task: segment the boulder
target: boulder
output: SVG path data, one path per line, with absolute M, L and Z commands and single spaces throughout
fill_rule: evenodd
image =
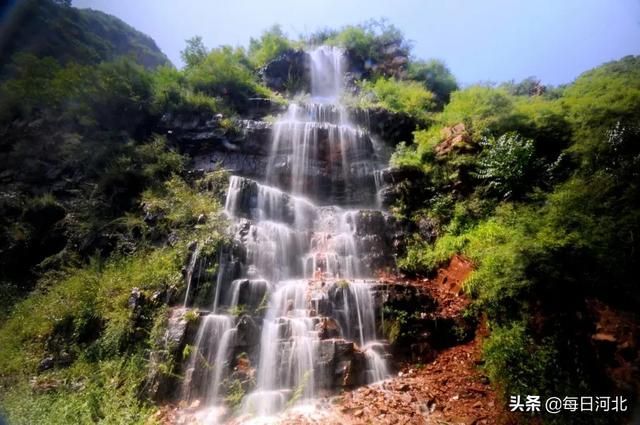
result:
M 464 123 L 459 123 L 450 127 L 445 127 L 442 131 L 441 135 L 443 139 L 435 148 L 436 155 L 441 157 L 453 152 L 474 152 L 475 146 L 467 129 Z
M 302 50 L 295 50 L 291 49 L 286 51 L 265 65 L 259 72 L 260 75 L 265 85 L 270 88 L 277 91 L 294 93 L 299 92 L 309 92 L 309 86 L 308 57 L 307 53 Z
M 236 346 L 241 348 L 246 352 L 250 351 L 260 343 L 261 331 L 259 327 L 251 317 L 247 315 L 243 315 L 238 319 L 237 326 L 237 331 L 235 341 Z
M 314 371 L 319 387 L 323 389 L 335 390 L 341 388 L 358 386 L 366 383 L 366 359 L 363 353 L 356 349 L 353 342 L 348 341 L 335 338 L 337 339 L 327 339 L 320 341 L 318 352 L 318 360 Z
M 48 356 L 43 359 L 40 362 L 38 366 L 38 372 L 42 372 L 51 369 L 55 366 L 55 361 L 53 356 Z
M 414 118 L 404 113 L 393 112 L 382 108 L 375 108 L 367 111 L 364 115 L 360 113 L 355 116 L 361 121 L 363 116 L 369 126 L 370 131 L 378 136 L 387 143 L 394 146 L 403 141 L 408 143 L 413 140 L 413 133 L 416 129 L 418 124 Z M 361 122 L 360 124 L 366 124 Z
M 323 339 L 335 338 L 339 337 L 341 332 L 340 327 L 336 320 L 332 318 L 328 317 L 321 317 L 320 322 L 316 325 L 316 329 L 320 338 Z
M 154 342 L 154 348 L 150 354 L 148 370 L 145 387 L 148 395 L 152 400 L 161 401 L 170 399 L 178 386 L 176 370 L 183 360 L 182 355 L 186 342 L 192 338 L 198 328 L 199 320 L 187 320 L 186 314 L 189 310 L 182 308 L 174 308 L 168 314 L 164 331 L 159 339 Z M 199 319 L 199 313 L 194 316 Z

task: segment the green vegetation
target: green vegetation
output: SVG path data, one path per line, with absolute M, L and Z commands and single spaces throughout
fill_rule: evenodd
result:
M 488 182 L 485 187 L 489 190 L 505 198 L 515 196 L 527 190 L 534 158 L 534 145 L 532 140 L 524 140 L 517 134 L 506 133 L 498 138 L 487 138 L 481 141 L 482 149 L 482 155 L 478 161 L 476 177 L 481 180 Z
M 293 42 L 286 37 L 280 26 L 276 25 L 263 32 L 259 39 L 251 38 L 248 51 L 248 56 L 251 63 L 258 68 L 263 66 L 280 55 L 297 47 L 301 47 L 300 43 Z
M 223 384 L 227 389 L 227 395 L 224 402 L 233 408 L 239 408 L 243 399 L 245 395 L 245 391 L 243 387 L 242 383 L 239 379 L 235 379 L 230 381 L 226 379 Z
M 0 330 L 0 377 L 5 385 L 11 384 L 12 390 L 4 393 L 1 400 L 9 415 L 8 419 L 15 424 L 66 423 L 71 417 L 78 418 L 74 423 L 118 423 L 124 421 L 143 422 L 150 407 L 140 398 L 143 390 L 141 386 L 146 370 L 145 350 L 148 346 L 148 332 L 153 321 L 155 306 L 143 304 L 138 308 L 131 308 L 128 297 L 133 287 L 137 287 L 149 298 L 154 291 L 161 291 L 179 282 L 183 249 L 166 248 L 110 260 L 103 264 L 96 261 L 88 267 L 69 272 L 67 277 L 40 288 L 28 298 L 16 306 L 12 314 Z M 40 361 L 46 357 L 57 367 L 39 375 L 28 387 L 25 379 L 35 373 Z M 67 368 L 57 368 L 69 364 Z
M 484 349 L 487 372 L 506 394 L 548 394 L 593 393 L 605 391 L 613 385 L 597 362 L 589 340 L 592 327 L 585 300 L 597 298 L 626 311 L 639 303 L 633 276 L 638 257 L 639 208 L 638 142 L 640 115 L 638 93 L 640 81 L 638 57 L 628 57 L 584 74 L 561 92 L 551 89 L 532 89 L 529 81 L 516 91 L 479 85 L 455 92 L 441 113 L 433 116 L 434 127 L 416 132 L 413 145 L 400 144 L 392 160 L 393 166 L 421 173 L 421 178 L 401 183 L 394 212 L 416 223 L 425 220 L 432 224 L 438 236 L 433 243 L 417 232 L 411 239 L 405 256 L 398 264 L 406 273 L 432 274 L 455 254 L 465 255 L 476 267 L 464 287 L 474 300 L 472 311 L 487 318 L 491 332 Z M 440 144 L 446 140 L 457 145 L 445 152 Z M 457 133 L 449 127 L 462 122 Z M 416 192 L 425 194 L 416 201 Z
M 38 57 L 54 57 L 62 64 L 79 63 L 87 65 L 113 60 L 126 56 L 149 69 L 169 63 L 168 59 L 158 48 L 152 39 L 131 27 L 119 19 L 96 10 L 71 8 L 59 1 L 41 0 L 27 0 L 16 3 L 11 12 L 11 19 L 7 19 L 7 25 L 3 26 L 1 36 L 4 41 L 1 67 L 5 65 L 4 60 L 20 53 L 32 54 Z M 4 76 L 5 70 L 0 67 L 0 76 Z
M 415 322 L 419 317 L 419 313 L 409 311 L 391 306 L 385 306 L 383 311 L 384 317 L 384 321 L 381 327 L 381 332 L 389 342 L 389 343 L 402 345 L 402 341 L 416 336 L 417 332 L 415 326 Z
M 399 80 L 392 78 L 387 78 L 381 77 L 373 82 L 364 80 L 361 84 L 361 88 L 360 96 L 356 102 L 355 106 L 365 109 L 380 107 L 395 112 L 404 113 L 423 123 L 427 121 L 429 112 L 433 110 L 435 106 L 434 97 L 422 84 L 414 81 Z
M 417 61 L 409 63 L 408 71 L 408 75 L 411 80 L 422 82 L 428 90 L 434 93 L 439 104 L 443 105 L 449 102 L 451 93 L 459 89 L 457 82 L 448 68 L 444 63 L 438 60 L 433 59 L 428 61 Z
M 140 403 L 138 382 L 143 378 L 145 366 L 144 357 L 138 354 L 131 354 L 116 360 L 101 361 L 97 367 L 80 361 L 63 373 L 39 378 L 33 383 L 31 389 L 27 383 L 19 383 L 1 400 L 3 407 L 9 414 L 8 419 L 11 424 L 22 425 L 60 425 L 72 423 L 77 424 L 148 424 L 153 410 L 150 406 Z
M 188 83 L 195 91 L 211 97 L 222 99 L 225 104 L 234 110 L 240 112 L 246 111 L 248 98 L 253 97 L 268 97 L 272 94 L 268 89 L 260 85 L 247 62 L 248 60 L 243 50 L 229 47 L 222 47 L 210 51 L 198 66 L 187 68 L 185 76 Z

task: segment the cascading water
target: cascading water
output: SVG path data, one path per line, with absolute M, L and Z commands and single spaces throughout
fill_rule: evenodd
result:
M 350 121 L 347 109 L 340 105 L 346 66 L 343 52 L 337 48 L 323 46 L 309 52 L 312 102 L 291 104 L 288 109 L 273 125 L 272 143 L 264 182 L 236 176 L 230 178 L 225 209 L 237 229 L 236 242 L 244 248 L 237 266 L 221 264 L 216 285 L 213 313 L 203 317 L 196 340 L 196 346 L 188 361 L 184 392 L 186 400 L 197 396 L 209 404 L 220 403 L 220 385 L 229 371 L 230 349 L 236 338 L 239 307 L 249 306 L 263 315 L 254 389 L 243 398 L 241 409 L 244 413 L 257 416 L 271 415 L 294 403 L 311 399 L 332 384 L 336 370 L 343 370 L 345 361 L 352 365 L 351 375 L 357 376 L 361 361 L 363 383 L 379 381 L 388 376 L 383 344 L 377 341 L 376 307 L 370 283 L 365 280 L 374 273 L 364 265 L 357 240 L 356 207 L 377 208 L 377 164 L 373 144 L 368 132 Z M 227 282 L 222 277 L 231 269 L 236 270 L 235 280 Z M 338 350 L 351 360 L 335 360 Z M 220 303 L 229 314 L 221 314 Z

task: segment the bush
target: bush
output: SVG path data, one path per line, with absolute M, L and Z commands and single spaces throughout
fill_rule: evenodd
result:
M 416 82 L 380 77 L 375 82 L 363 81 L 361 84 L 361 89 L 364 97 L 361 101 L 363 107 L 379 106 L 394 112 L 405 113 L 425 123 L 429 116 L 429 112 L 433 110 L 435 105 L 433 93 L 426 90 L 422 84 Z M 372 99 L 367 101 L 367 97 Z
M 174 173 L 178 173 L 183 170 L 185 159 L 177 153 L 167 148 L 166 139 L 161 136 L 155 136 L 147 143 L 137 144 L 130 142 L 121 148 L 119 154 L 110 160 L 100 177 L 97 186 L 98 192 L 107 202 L 111 209 L 109 216 L 116 216 L 137 206 L 138 197 L 145 188 L 160 184 Z M 102 167 L 95 167 L 99 170 Z
M 571 85 L 564 91 L 561 101 L 566 111 L 568 120 L 574 129 L 574 139 L 575 143 L 572 149 L 581 154 L 583 161 L 588 161 L 599 154 L 603 145 L 601 141 L 605 138 L 608 131 L 615 126 L 618 121 L 625 122 L 640 122 L 640 56 L 627 56 L 618 61 L 610 62 L 583 74 Z
M 220 203 L 215 198 L 199 192 L 194 189 L 177 176 L 174 176 L 166 182 L 162 188 L 153 190 L 147 190 L 142 197 L 142 201 L 148 214 L 161 217 L 162 223 L 168 229 L 176 229 L 190 227 L 197 222 L 200 216 L 206 217 L 208 221 L 215 222 L 217 214 L 220 209 Z
M 554 381 L 561 379 L 555 360 L 558 355 L 552 344 L 536 342 L 527 332 L 522 323 L 515 323 L 509 326 L 494 326 L 491 330 L 491 334 L 484 344 L 483 350 L 485 361 L 485 368 L 491 380 L 497 383 L 505 396 L 514 395 L 531 395 L 551 396 L 549 389 L 555 386 Z
M 146 364 L 143 355 L 137 354 L 124 359 L 104 361 L 97 365 L 82 362 L 68 370 L 58 373 L 51 373 L 37 378 L 32 382 L 36 388 L 42 386 L 42 390 L 34 392 L 26 382 L 18 384 L 0 398 L 0 402 L 8 414 L 7 419 L 11 424 L 22 425 L 61 425 L 70 423 L 79 424 L 148 424 L 153 411 L 150 405 L 140 399 L 140 383 L 143 379 Z M 53 385 L 56 391 L 46 390 L 47 385 Z
M 496 139 L 492 137 L 483 139 L 481 143 L 483 150 L 477 164 L 477 171 L 474 175 L 487 185 L 489 191 L 503 198 L 516 197 L 523 194 L 532 183 L 532 170 L 534 166 L 534 146 L 533 141 L 524 139 L 516 133 L 507 133 Z
M 501 134 L 514 129 L 515 120 L 513 99 L 505 90 L 476 85 L 452 93 L 450 103 L 444 109 L 438 120 L 442 124 L 448 126 L 463 122 L 472 133 L 474 139 L 479 140 L 488 130 L 493 134 Z
M 244 51 L 227 47 L 222 47 L 217 49 L 213 49 L 201 63 L 186 70 L 186 78 L 189 85 L 196 92 L 200 92 L 211 97 L 218 97 L 227 105 L 237 112 L 247 111 L 249 97 L 269 97 L 273 94 L 265 87 L 258 83 L 248 64 Z

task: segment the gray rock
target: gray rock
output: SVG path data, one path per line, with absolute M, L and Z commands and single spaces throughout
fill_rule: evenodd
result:
M 265 85 L 266 85 L 274 90 L 282 92 L 286 91 L 295 92 L 304 90 L 308 92 L 309 83 L 308 60 L 306 52 L 299 50 L 288 50 L 264 66 L 259 72 Z
M 238 318 L 236 338 L 235 340 L 236 346 L 241 347 L 246 351 L 250 351 L 260 343 L 261 330 L 252 318 L 246 314 Z
M 165 330 L 159 340 L 154 342 L 154 348 L 150 354 L 148 370 L 145 387 L 148 395 L 152 400 L 159 401 L 168 400 L 173 396 L 173 392 L 177 387 L 176 370 L 178 366 L 182 361 L 182 353 L 188 339 L 190 339 L 197 329 L 199 320 L 191 321 L 186 320 L 185 315 L 188 310 L 181 308 L 174 308 L 168 314 Z
M 48 356 L 41 360 L 41 361 L 38 366 L 38 371 L 41 372 L 48 370 L 53 368 L 55 364 L 54 357 L 52 356 Z

